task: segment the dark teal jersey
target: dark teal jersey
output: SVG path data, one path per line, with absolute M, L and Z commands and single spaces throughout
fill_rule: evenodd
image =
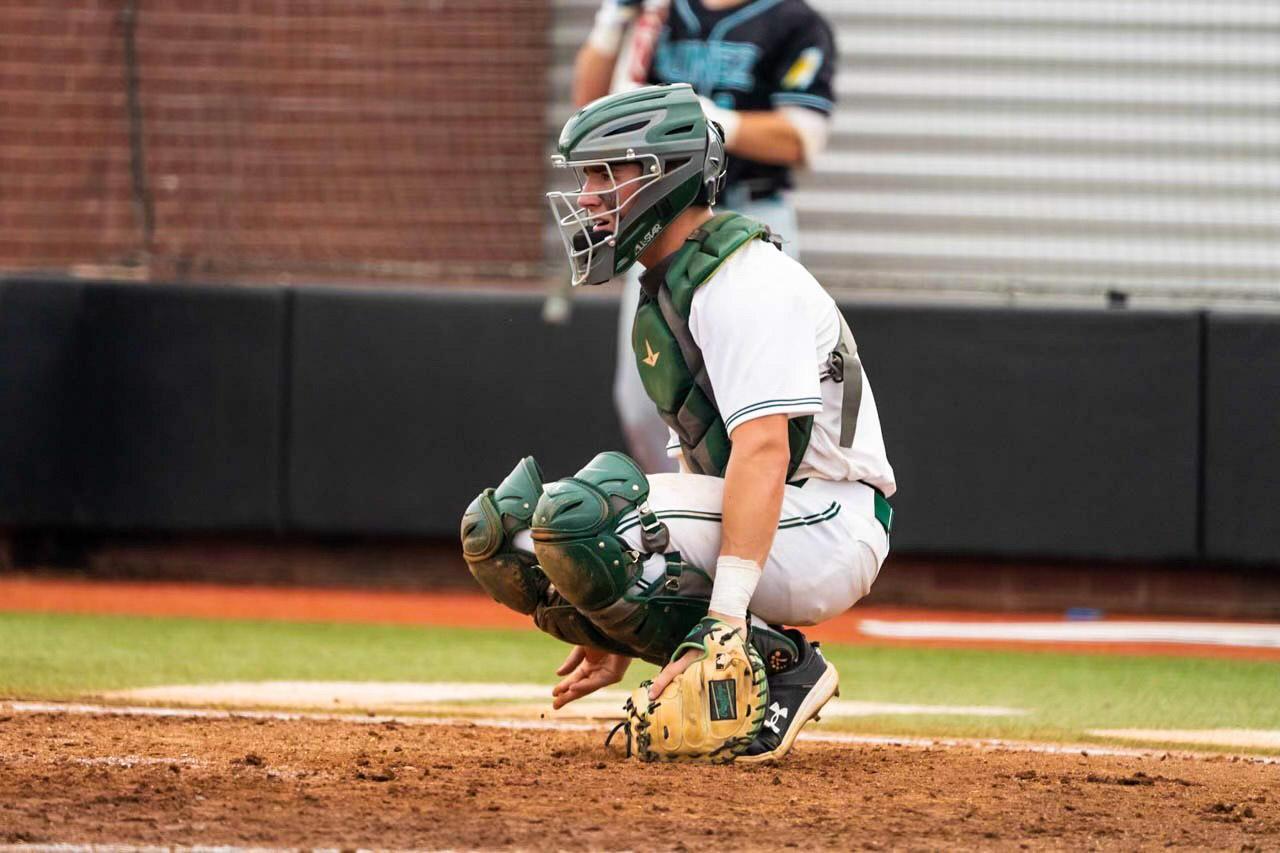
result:
M 730 9 L 708 10 L 700 0 L 671 0 L 665 28 L 659 41 L 650 70 L 650 83 L 688 82 L 701 95 L 728 109 L 754 111 L 793 106 L 830 114 L 834 105 L 835 40 L 829 23 L 802 0 L 753 0 Z M 788 168 L 730 157 L 726 184 L 729 189 L 744 184 L 756 199 L 792 186 Z

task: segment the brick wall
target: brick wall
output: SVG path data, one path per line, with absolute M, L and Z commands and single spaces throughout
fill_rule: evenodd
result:
M 117 10 L 106 4 L 31 3 L 20 0 L 2 0 L 0 7 L 0 221 L 0 267 L 60 266 L 79 261 L 127 260 L 141 248 L 131 203 L 128 127 L 123 82 L 122 44 L 117 25 Z
M 0 0 L 0 270 L 66 269 L 81 265 L 136 265 L 141 277 L 156 279 L 231 279 L 281 281 L 337 277 L 345 280 L 506 278 L 535 275 L 542 258 L 544 132 L 550 21 L 550 0 L 152 0 L 87 2 Z

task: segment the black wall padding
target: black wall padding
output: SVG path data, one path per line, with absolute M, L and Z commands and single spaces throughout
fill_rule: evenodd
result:
M 1204 529 L 1206 557 L 1234 561 L 1280 563 L 1280 317 L 1210 314 L 1207 319 Z
M 89 521 L 88 507 L 83 504 L 77 491 L 82 439 L 82 359 L 78 342 L 80 334 L 80 312 L 85 290 L 84 284 L 0 281 L 0 525 L 55 525 Z
M 548 326 L 540 319 L 540 294 L 242 288 L 0 281 L 0 525 L 189 531 L 263 529 L 320 533 L 454 536 L 462 509 L 480 488 L 495 484 L 523 454 L 535 454 L 550 479 L 571 474 L 599 450 L 624 447 L 612 401 L 617 303 L 609 298 L 579 298 L 569 326 Z M 1209 557 L 1247 561 L 1280 559 L 1280 522 L 1272 486 L 1280 469 L 1280 319 L 1212 317 L 1204 340 L 1202 315 L 1183 313 L 1021 310 L 851 304 L 844 306 L 873 384 L 891 459 L 899 477 L 893 547 L 900 552 L 1053 558 L 1188 559 L 1197 557 L 1200 514 Z M 1201 428 L 1209 443 L 1202 468 Z
M 0 517 L 5 523 L 119 529 L 188 530 L 274 529 L 279 527 L 280 400 L 286 296 L 276 289 L 18 281 L 5 284 L 0 294 L 0 478 Z
M 456 535 L 463 509 L 481 488 L 496 485 L 522 455 L 534 454 L 549 479 L 571 475 L 601 449 L 624 449 L 611 398 L 617 307 L 612 300 L 578 299 L 569 325 L 548 327 L 540 318 L 541 294 L 456 294 L 299 289 L 296 293 L 289 470 L 289 525 L 310 532 Z
M 897 550 L 995 555 L 1161 559 L 1194 557 L 1197 553 L 1199 372 L 1200 326 L 1198 315 L 1188 313 L 1100 312 L 847 305 L 844 309 L 860 348 L 877 399 L 889 453 L 899 481 L 893 539 Z

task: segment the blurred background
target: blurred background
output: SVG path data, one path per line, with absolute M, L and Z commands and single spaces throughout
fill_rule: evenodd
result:
M 589 31 L 597 0 L 294 2 L 146 0 L 68 3 L 1 1 L 0 21 L 0 570 L 415 588 L 469 583 L 455 540 L 466 501 L 532 452 L 550 477 L 568 476 L 599 450 L 625 447 L 611 400 L 617 289 L 576 294 L 562 323 L 543 321 L 543 302 L 567 277 L 543 198 L 553 137 L 569 113 L 571 62 Z M 812 0 L 833 26 L 840 52 L 831 142 L 795 191 L 806 264 L 840 302 L 863 351 L 899 484 L 891 555 L 872 601 L 995 609 L 1079 607 L 1260 617 L 1280 616 L 1280 33 L 1280 6 L 1269 0 L 984 0 Z

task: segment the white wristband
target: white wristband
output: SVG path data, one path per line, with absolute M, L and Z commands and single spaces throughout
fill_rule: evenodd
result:
M 709 608 L 712 612 L 733 618 L 745 619 L 750 601 L 762 575 L 762 567 L 754 561 L 732 556 L 720 556 L 717 562 L 716 571 Z
M 599 53 L 609 56 L 618 56 L 628 23 L 635 17 L 636 11 L 634 7 L 621 7 L 614 2 L 606 0 L 597 11 L 592 29 L 587 38 L 587 43 Z
M 708 119 L 721 125 L 724 133 L 724 141 L 726 148 L 733 144 L 741 124 L 741 114 L 737 111 L 721 107 L 706 97 L 700 97 L 701 102 L 704 113 Z

